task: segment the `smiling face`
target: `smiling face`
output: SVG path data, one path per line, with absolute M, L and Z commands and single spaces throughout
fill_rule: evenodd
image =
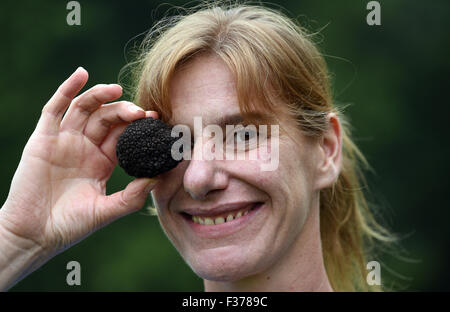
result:
M 207 280 L 222 281 L 234 281 L 267 270 L 286 255 L 298 239 L 317 192 L 315 185 L 315 175 L 317 164 L 317 147 L 314 141 L 303 136 L 298 132 L 296 142 L 281 132 L 279 138 L 279 165 L 276 171 L 261 171 L 262 160 L 184 160 L 174 169 L 161 175 L 160 181 L 152 192 L 157 209 L 160 222 L 165 232 L 179 252 L 197 275 Z M 212 56 L 201 56 L 194 59 L 177 71 L 171 84 L 170 96 L 173 114 L 170 124 L 184 124 L 194 129 L 194 117 L 202 117 L 204 127 L 209 124 L 216 124 L 220 120 L 229 116 L 238 115 L 240 111 L 232 74 L 219 58 Z M 194 154 L 202 151 L 197 142 L 194 147 Z M 286 119 L 285 126 L 293 122 Z M 214 221 L 221 224 L 209 225 Z

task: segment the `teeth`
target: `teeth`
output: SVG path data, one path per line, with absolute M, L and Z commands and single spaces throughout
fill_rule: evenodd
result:
M 206 217 L 192 216 L 192 218 L 193 222 L 204 225 L 214 225 L 221 224 L 227 222 L 233 221 L 235 219 L 240 217 L 245 216 L 249 213 L 249 209 L 244 211 L 239 211 L 234 215 L 230 213 L 226 218 L 221 216 L 214 219 L 215 218 L 210 217 Z
M 223 217 L 219 217 L 215 219 L 214 223 L 216 224 L 220 224 L 225 222 L 225 219 Z

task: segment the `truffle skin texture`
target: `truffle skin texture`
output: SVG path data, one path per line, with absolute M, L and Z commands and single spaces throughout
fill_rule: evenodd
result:
M 116 153 L 119 165 L 123 168 L 128 175 L 136 177 L 147 177 L 151 178 L 170 170 L 176 167 L 181 160 L 175 160 L 171 155 L 171 148 L 174 142 L 178 141 L 178 137 L 171 137 L 171 133 L 172 127 L 161 120 L 149 117 L 137 120 L 128 125 L 124 131 L 119 137 L 116 148 Z

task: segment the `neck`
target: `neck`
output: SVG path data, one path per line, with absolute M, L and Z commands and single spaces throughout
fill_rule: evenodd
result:
M 205 291 L 214 291 L 218 292 L 227 291 L 231 292 L 268 291 L 279 291 L 283 292 L 288 291 L 309 292 L 316 291 L 320 292 L 333 291 L 331 286 L 324 266 L 320 235 L 319 200 L 316 200 L 311 209 L 298 238 L 285 254 L 275 263 L 271 267 L 264 271 L 254 275 L 246 277 L 240 280 L 228 282 L 220 282 L 204 280 Z

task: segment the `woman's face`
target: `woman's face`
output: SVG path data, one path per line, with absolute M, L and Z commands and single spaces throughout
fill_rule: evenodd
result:
M 261 164 L 268 159 L 244 160 L 184 160 L 174 169 L 161 175 L 160 180 L 153 192 L 161 225 L 176 248 L 197 275 L 205 279 L 219 281 L 231 281 L 264 271 L 269 268 L 284 255 L 298 238 L 314 198 L 317 194 L 315 175 L 317 165 L 316 154 L 318 150 L 316 144 L 299 133 L 297 142 L 280 133 L 279 140 L 269 140 L 268 144 L 279 143 L 279 164 L 276 171 L 261 171 Z M 202 117 L 203 127 L 209 124 L 217 124 L 221 118 L 240 113 L 232 75 L 223 62 L 215 56 L 202 56 L 196 58 L 176 73 L 171 86 L 170 95 L 173 113 L 170 124 L 187 124 L 193 133 L 194 117 Z M 196 142 L 193 155 L 203 151 Z M 203 144 L 208 139 L 203 136 Z M 207 224 L 215 221 L 220 224 Z M 199 218 L 206 224 L 200 224 Z

